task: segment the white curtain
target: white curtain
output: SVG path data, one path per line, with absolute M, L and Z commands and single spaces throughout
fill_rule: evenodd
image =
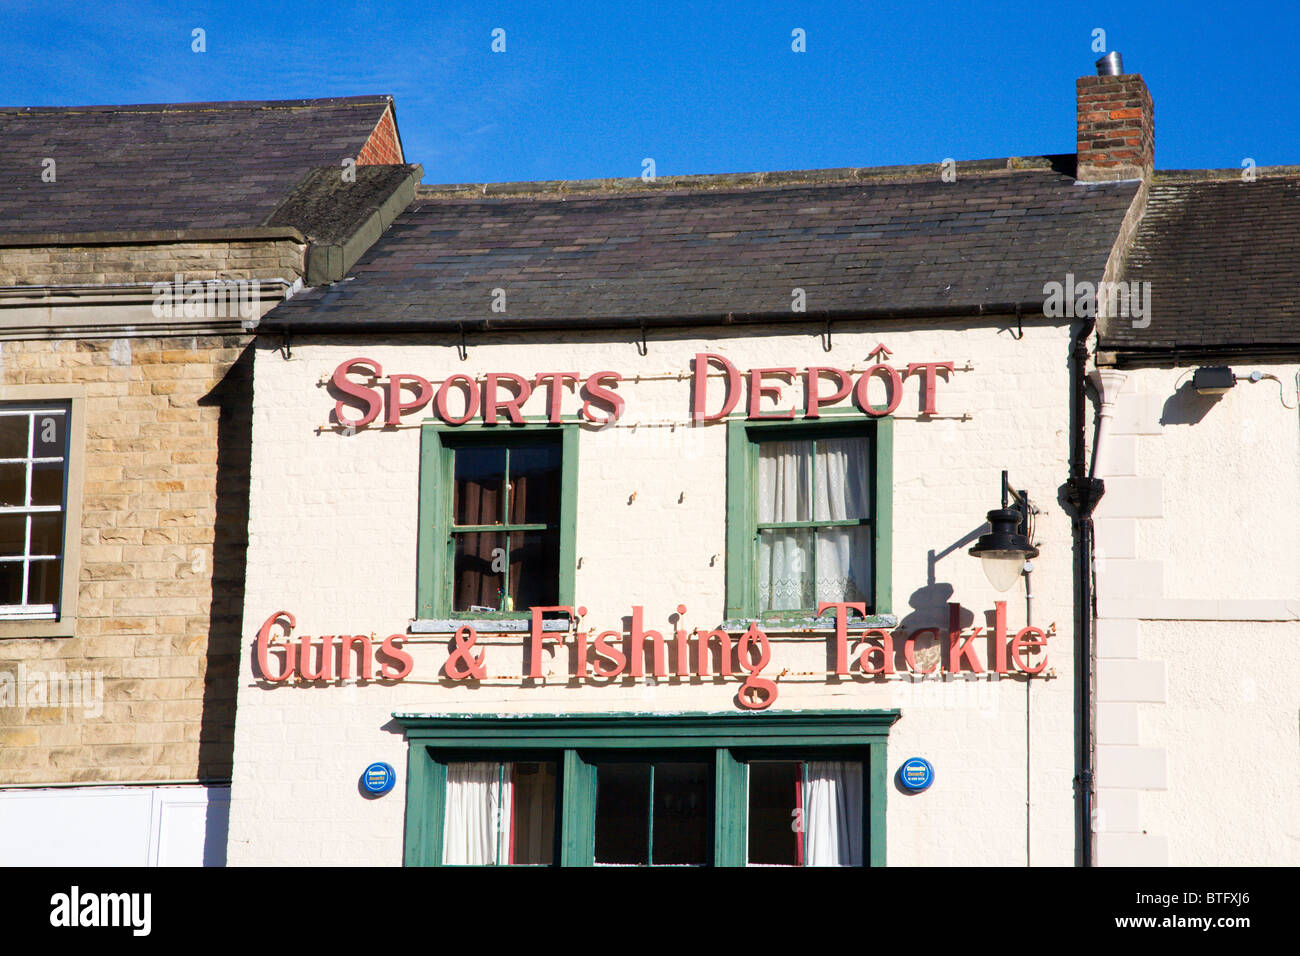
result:
M 812 441 L 764 442 L 759 445 L 759 523 L 819 520 L 845 520 L 870 517 L 871 448 L 865 438 L 818 440 L 816 450 L 815 488 L 812 469 L 813 447 Z M 760 611 L 812 607 L 819 601 L 864 600 L 870 592 L 870 526 L 821 531 L 816 534 L 816 582 L 812 578 L 813 535 L 810 531 L 765 532 L 760 535 Z
M 824 439 L 817 442 L 815 519 L 836 520 L 870 517 L 870 481 L 871 465 L 868 440 L 861 438 L 845 439 Z
M 443 864 L 481 865 L 509 863 L 511 798 L 513 789 L 510 766 L 497 762 L 470 762 L 447 764 L 446 807 L 443 832 Z
M 811 761 L 805 764 L 805 777 L 803 794 L 804 844 L 805 866 L 862 866 L 862 817 L 863 793 L 862 764 L 858 762 Z
M 759 447 L 759 523 L 811 520 L 811 463 L 812 444 L 809 440 L 790 442 L 762 442 Z M 808 577 L 812 567 L 807 555 L 809 535 L 806 531 L 782 532 L 773 531 L 760 534 L 760 610 L 799 608 L 811 606 L 812 593 Z
M 871 462 L 869 443 L 865 438 L 821 440 L 817 443 L 815 515 L 816 520 L 839 520 L 869 518 Z M 871 531 L 870 526 L 823 531 L 817 534 L 817 601 L 866 601 L 871 589 Z

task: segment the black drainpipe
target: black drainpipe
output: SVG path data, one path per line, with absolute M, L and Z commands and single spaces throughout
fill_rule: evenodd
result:
M 1075 658 L 1078 677 L 1076 688 L 1076 773 L 1075 777 L 1077 866 L 1089 868 L 1093 864 L 1091 831 L 1093 777 L 1092 773 L 1091 680 L 1094 612 L 1093 569 L 1094 529 L 1092 513 L 1104 493 L 1104 481 L 1088 476 L 1085 435 L 1087 341 L 1095 329 L 1095 319 L 1088 319 L 1076 335 L 1071 356 L 1071 389 L 1072 446 L 1069 477 L 1066 484 L 1067 497 L 1074 511 L 1073 518 L 1076 610 L 1075 625 Z

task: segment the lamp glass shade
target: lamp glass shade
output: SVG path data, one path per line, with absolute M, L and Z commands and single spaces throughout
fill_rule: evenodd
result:
M 984 571 L 991 585 L 999 592 L 1005 592 L 1012 588 L 1021 574 L 1026 561 L 1026 552 L 1018 550 L 985 551 L 980 554 Z

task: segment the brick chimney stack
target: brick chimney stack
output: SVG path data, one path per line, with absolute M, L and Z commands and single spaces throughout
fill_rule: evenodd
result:
M 1150 93 L 1140 74 L 1083 76 L 1076 81 L 1077 117 L 1077 180 L 1091 182 L 1147 178 L 1153 169 L 1153 108 Z

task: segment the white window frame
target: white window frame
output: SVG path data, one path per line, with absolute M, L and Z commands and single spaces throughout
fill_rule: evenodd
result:
M 33 562 L 63 561 L 67 538 L 66 523 L 68 451 L 67 445 L 71 414 L 70 403 L 0 403 L 0 419 L 23 417 L 27 420 L 27 446 L 25 456 L 17 458 L 0 458 L 0 465 L 24 464 L 25 500 L 22 505 L 6 506 L 0 503 L 0 517 L 21 515 L 25 517 L 23 554 L 16 556 L 0 556 L 0 564 L 22 564 L 22 598 L 18 605 L 0 604 L 0 620 L 56 620 L 59 604 L 34 604 L 30 602 L 31 571 Z M 58 505 L 35 505 L 31 502 L 34 465 L 61 462 L 64 485 Z M 58 554 L 32 554 L 32 518 L 44 514 L 63 514 L 64 531 Z M 55 416 L 61 420 L 64 436 L 63 455 L 37 458 L 35 444 L 37 429 L 45 427 L 41 420 Z
M 30 414 L 59 407 L 67 415 L 64 454 L 63 534 L 61 551 L 62 571 L 58 605 L 0 605 L 0 639 L 70 637 L 75 635 L 80 585 L 81 510 L 86 448 L 85 416 L 86 390 L 82 385 L 56 385 L 0 386 L 0 414 Z M 2 508 L 1 513 L 51 513 L 61 509 L 51 506 L 33 508 L 25 504 L 21 507 Z M 30 524 L 28 520 L 23 561 L 30 564 Z M 28 459 L 8 459 L 8 461 L 30 461 L 32 437 L 29 431 Z M 27 496 L 30 501 L 30 476 Z

